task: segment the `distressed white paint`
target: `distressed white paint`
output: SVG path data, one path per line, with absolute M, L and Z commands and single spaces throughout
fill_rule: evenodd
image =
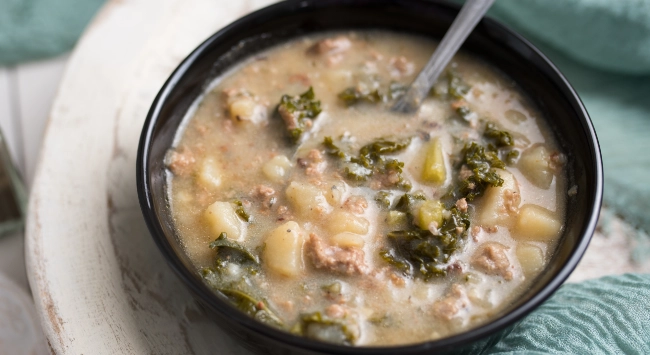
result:
M 247 354 L 204 316 L 181 283 L 167 266 L 151 239 L 142 219 L 136 195 L 135 180 L 135 160 L 138 137 L 148 109 L 158 89 L 180 60 L 211 33 L 252 9 L 267 4 L 269 0 L 242 2 L 220 0 L 134 0 L 109 2 L 90 26 L 71 58 L 50 118 L 32 192 L 27 232 L 28 273 L 35 301 L 51 350 L 56 353 L 79 354 L 142 354 L 220 353 Z M 613 272 L 600 268 L 592 277 Z

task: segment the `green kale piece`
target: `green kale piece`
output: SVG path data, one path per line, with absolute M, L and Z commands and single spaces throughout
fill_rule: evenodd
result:
M 351 106 L 363 101 L 370 103 L 378 103 L 384 101 L 384 96 L 379 93 L 378 89 L 366 92 L 362 92 L 354 87 L 350 87 L 338 94 L 339 99 L 343 100 L 346 106 Z
M 456 112 L 463 120 L 468 121 L 471 119 L 469 117 L 472 113 L 468 106 L 464 105 L 459 107 L 456 110 Z
M 390 200 L 391 193 L 388 191 L 378 191 L 376 194 L 374 199 L 381 208 L 387 209 L 390 207 L 391 203 L 391 198 Z
M 386 90 L 384 94 L 381 94 L 383 90 L 377 89 L 365 91 L 360 90 L 358 87 L 351 87 L 344 90 L 337 95 L 343 101 L 345 105 L 349 107 L 361 102 L 364 102 L 373 104 L 382 103 L 398 99 L 403 96 L 406 92 L 407 87 L 403 84 L 396 82 L 391 82 Z
M 505 154 L 505 160 L 506 164 L 511 166 L 516 164 L 518 160 L 520 153 L 518 150 L 514 149 L 512 149 Z
M 280 318 L 271 311 L 266 303 L 267 302 L 257 300 L 245 293 L 239 290 L 224 288 L 218 289 L 218 291 L 222 294 L 237 308 L 241 311 L 259 321 L 278 328 L 283 328 L 283 323 Z
M 217 239 L 209 244 L 210 249 L 216 250 L 215 265 L 216 270 L 219 271 L 223 270 L 228 264 L 232 262 L 243 266 L 247 265 L 255 268 L 259 267 L 259 258 L 244 247 L 237 243 L 227 238 L 227 234 L 223 231 Z
M 456 99 L 460 99 L 464 97 L 470 90 L 470 86 L 465 83 L 460 76 L 456 70 L 451 69 L 447 71 L 448 87 L 448 95 Z
M 447 275 L 446 266 L 452 254 L 459 249 L 461 240 L 466 239 L 470 223 L 468 213 L 460 211 L 454 207 L 450 211 L 449 217 L 445 218 L 442 225 L 435 234 L 428 230 L 422 230 L 413 225 L 410 229 L 388 232 L 388 238 L 392 249 L 380 251 L 380 255 L 385 261 L 405 274 L 429 280 L 435 277 Z
M 410 214 L 413 207 L 417 201 L 425 201 L 426 197 L 421 193 L 417 193 L 413 194 L 405 193 L 400 198 L 396 204 L 394 208 L 395 210 L 403 212 Z
M 355 156 L 347 153 L 334 143 L 331 137 L 325 137 L 323 143 L 325 147 L 325 152 L 329 155 L 338 158 L 342 163 L 342 167 L 344 171 L 344 176 L 353 181 L 365 181 L 374 176 L 379 175 L 383 175 L 388 176 L 393 174 L 392 179 L 397 187 L 407 191 L 411 189 L 411 183 L 406 179 L 402 175 L 404 163 L 394 159 L 387 159 L 386 155 L 394 154 L 403 151 L 409 146 L 411 139 L 408 138 L 396 141 L 381 138 L 364 146 L 359 150 L 359 154 Z
M 487 122 L 485 127 L 484 136 L 486 140 L 494 142 L 496 148 L 510 147 L 514 145 L 514 141 L 511 134 L 509 132 L 502 130 L 498 130 L 495 124 L 491 122 Z
M 474 142 L 472 142 L 464 147 L 461 152 L 462 157 L 461 164 L 465 164 L 472 173 L 470 176 L 460 182 L 456 198 L 460 198 L 464 197 L 471 201 L 475 198 L 482 195 L 488 186 L 502 186 L 503 181 L 494 169 L 497 168 L 504 169 L 505 165 L 499 158 L 496 152 L 491 150 L 487 150 L 483 147 Z
M 291 141 L 295 144 L 299 141 L 306 128 L 308 128 L 307 120 L 316 118 L 322 112 L 320 100 L 316 100 L 312 86 L 307 91 L 297 96 L 283 95 L 278 106 L 277 110 L 284 121 Z
M 243 221 L 248 222 L 252 222 L 252 216 L 246 212 L 243 206 L 243 204 L 241 200 L 236 200 L 232 202 L 236 205 L 235 211 L 236 213 Z
M 325 342 L 347 345 L 353 345 L 357 338 L 356 336 L 342 320 L 329 318 L 322 315 L 320 311 L 308 314 L 302 315 L 300 321 L 292 328 L 292 332 L 300 336 Z

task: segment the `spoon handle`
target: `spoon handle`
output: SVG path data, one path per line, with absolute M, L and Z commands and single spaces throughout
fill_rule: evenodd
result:
M 442 39 L 435 51 L 423 69 L 409 88 L 407 92 L 393 107 L 393 111 L 406 113 L 415 112 L 419 107 L 422 101 L 428 94 L 429 90 L 446 67 L 454 55 L 493 3 L 495 0 L 467 0 L 461 9 L 459 13 Z

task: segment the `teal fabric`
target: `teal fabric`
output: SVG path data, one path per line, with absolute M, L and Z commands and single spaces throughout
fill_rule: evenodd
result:
M 565 284 L 546 302 L 534 312 L 509 328 L 491 338 L 480 342 L 457 354 L 481 354 L 489 355 L 524 354 L 588 354 L 592 355 L 631 354 L 650 354 L 650 275 L 636 274 L 628 274 L 619 276 L 610 276 L 575 284 Z
M 650 300 L 650 275 L 625 275 L 616 277 L 612 276 L 576 284 L 566 285 L 537 311 L 516 326 L 511 333 L 492 349 L 492 353 L 502 353 L 506 351 L 528 349 L 542 350 L 549 353 L 577 354 L 581 353 L 598 354 L 650 354 L 650 308 L 647 304 Z
M 580 95 L 594 123 L 601 147 L 605 176 L 605 203 L 629 221 L 650 232 L 650 184 L 648 178 L 650 174 L 650 100 L 646 99 L 650 92 L 650 0 L 568 0 L 556 1 L 534 0 L 497 0 L 489 14 L 521 33 L 543 51 L 565 75 Z
M 104 1 L 105 0 L 0 0 L 0 65 L 10 65 L 29 60 L 52 56 L 62 53 L 71 49 L 85 27 Z

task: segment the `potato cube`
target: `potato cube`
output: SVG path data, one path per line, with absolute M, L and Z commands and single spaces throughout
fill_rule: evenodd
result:
M 519 188 L 515 178 L 510 172 L 497 169 L 497 172 L 504 181 L 502 186 L 491 186 L 487 188 L 483 197 L 481 198 L 480 205 L 477 209 L 479 212 L 479 224 L 486 226 L 494 226 L 499 225 L 509 227 L 514 223 L 516 214 L 515 212 L 518 208 L 521 201 L 519 193 Z
M 523 272 L 526 277 L 532 277 L 537 275 L 542 269 L 544 265 L 544 257 L 542 249 L 534 245 L 528 244 L 521 244 L 517 247 L 516 254 Z
M 444 207 L 442 203 L 438 200 L 432 201 L 433 200 L 428 200 L 420 204 L 416 221 L 418 226 L 422 229 L 428 229 L 430 224 L 433 222 L 435 223 L 437 227 L 442 226 L 443 220 L 443 215 Z
M 329 230 L 332 234 L 336 234 L 344 232 L 348 232 L 357 234 L 364 235 L 368 233 L 369 223 L 367 219 L 355 215 L 345 211 L 339 210 L 332 213 L 330 217 L 329 222 L 327 226 Z
M 518 167 L 522 173 L 530 182 L 539 187 L 545 189 L 549 188 L 553 180 L 553 170 L 549 167 L 550 158 L 550 154 L 544 145 L 538 145 L 530 148 L 523 152 L 518 163 Z
M 326 197 L 328 203 L 333 206 L 337 206 L 341 205 L 346 194 L 347 186 L 344 182 L 340 181 L 335 183 L 326 185 L 325 197 Z
M 425 146 L 426 152 L 422 175 L 423 180 L 439 184 L 443 183 L 446 179 L 446 170 L 444 158 L 444 154 L 442 144 L 439 138 L 435 138 Z
M 246 228 L 246 224 L 237 215 L 233 207 L 233 205 L 228 202 L 217 201 L 208 207 L 204 213 L 204 219 L 209 226 L 212 232 L 215 237 L 222 233 L 226 233 L 227 237 L 234 240 L 238 240 L 245 236 Z
M 265 239 L 262 259 L 266 267 L 275 274 L 287 277 L 295 277 L 301 274 L 304 269 L 302 253 L 304 241 L 302 229 L 295 221 L 289 221 L 271 231 Z
M 347 232 L 343 232 L 333 236 L 330 241 L 332 244 L 342 248 L 362 248 L 365 243 L 363 236 L 353 233 Z
M 562 225 L 558 217 L 552 212 L 542 207 L 536 205 L 528 204 L 521 207 L 515 228 L 515 238 L 522 240 L 552 241 L 558 237 L 562 229 Z
M 297 215 L 305 218 L 314 220 L 322 217 L 331 212 L 332 208 L 327 202 L 322 190 L 315 186 L 310 184 L 293 181 L 287 188 L 285 192 L 288 199 L 291 205 L 294 209 Z
M 231 101 L 228 108 L 231 118 L 237 121 L 249 120 L 255 113 L 256 103 L 253 98 L 244 96 Z
M 213 158 L 209 157 L 204 159 L 199 168 L 198 173 L 196 177 L 198 183 L 203 187 L 209 190 L 213 190 L 220 187 L 222 183 L 222 172 L 218 162 Z
M 270 160 L 266 163 L 264 165 L 262 169 L 265 176 L 270 180 L 274 182 L 282 182 L 289 174 L 289 170 L 294 166 L 291 162 L 286 156 L 282 155 L 277 155 Z

